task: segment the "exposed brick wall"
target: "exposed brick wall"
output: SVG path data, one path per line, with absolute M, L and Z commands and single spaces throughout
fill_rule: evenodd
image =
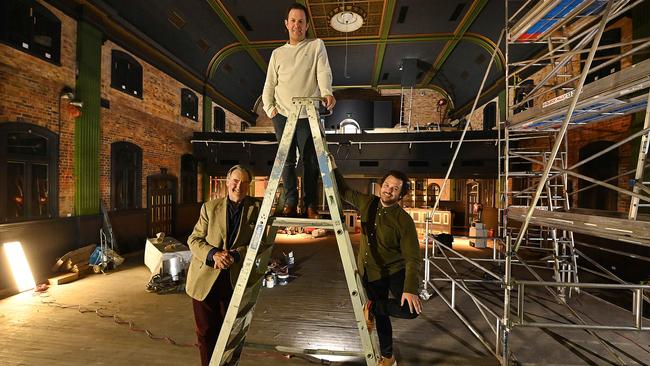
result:
M 569 164 L 572 165 L 579 161 L 579 156 L 580 150 L 587 145 L 596 141 L 606 141 L 614 143 L 618 142 L 630 135 L 631 116 L 627 115 L 605 121 L 600 122 L 580 128 L 575 128 L 569 131 L 568 135 L 569 147 Z M 618 148 L 618 175 L 633 168 L 630 164 L 631 158 L 631 143 L 627 143 Z M 629 211 L 630 196 L 623 194 L 618 194 L 617 209 L 620 213 Z M 629 190 L 628 181 L 633 176 L 623 176 L 609 183 L 625 189 Z M 573 197 L 579 206 L 578 194 Z M 573 186 L 577 188 L 577 181 Z
M 580 150 L 591 143 L 598 141 L 604 141 L 615 143 L 620 141 L 630 135 L 631 116 L 628 115 L 575 128 L 570 129 L 567 136 L 568 146 L 568 166 L 576 164 L 580 159 Z M 633 168 L 629 163 L 633 160 L 631 154 L 631 144 L 628 143 L 618 148 L 618 175 Z M 555 139 L 535 139 L 522 144 L 529 148 L 542 151 L 550 151 Z M 623 194 L 618 194 L 617 209 L 620 213 L 629 211 L 630 197 Z M 623 176 L 609 183 L 625 189 L 629 190 L 628 183 L 629 176 Z M 574 194 L 572 200 L 574 207 L 580 207 L 579 194 Z M 578 179 L 569 177 L 575 191 L 578 186 Z M 533 170 L 541 170 L 543 166 L 535 164 Z M 580 172 L 578 167 L 574 172 Z
M 180 156 L 192 151 L 190 142 L 193 132 L 202 130 L 202 108 L 199 108 L 198 122 L 180 115 L 180 92 L 184 85 L 133 55 L 143 68 L 143 92 L 142 99 L 127 94 L 110 87 L 111 53 L 114 49 L 129 53 L 109 40 L 102 46 L 102 82 L 101 97 L 110 101 L 110 109 L 101 108 L 101 133 L 102 139 L 100 173 L 100 190 L 102 201 L 110 208 L 110 156 L 111 143 L 119 141 L 127 141 L 137 145 L 142 149 L 142 207 L 146 207 L 146 177 L 160 172 L 160 168 L 167 168 L 169 174 L 180 177 Z M 194 90 L 199 98 L 199 106 L 202 106 L 202 95 Z
M 77 22 L 49 5 L 38 1 L 61 20 L 61 47 L 60 66 L 56 65 L 4 44 L 0 44 L 0 122 L 20 122 L 29 123 L 44 127 L 60 135 L 59 148 L 59 216 L 66 216 L 73 213 L 74 201 L 73 151 L 74 147 L 74 119 L 64 110 L 59 114 L 59 104 L 61 91 L 65 86 L 74 87 L 75 83 Z
M 577 127 L 570 129 L 567 136 L 568 144 L 568 167 L 579 161 L 580 150 L 591 143 L 598 141 L 604 141 L 615 143 L 630 135 L 631 116 L 627 115 L 608 120 Z M 636 157 L 632 157 L 631 144 L 627 143 L 618 148 L 618 175 L 634 167 L 629 164 L 632 160 L 636 161 Z M 633 35 L 631 18 L 623 17 L 606 27 L 605 31 L 616 28 L 621 28 L 621 42 L 628 42 L 632 40 Z M 529 147 L 537 147 L 544 151 L 550 151 L 554 140 L 532 140 L 524 144 Z M 623 194 L 617 194 L 617 211 L 626 213 L 629 209 L 630 197 Z M 576 75 L 581 71 L 580 62 L 580 56 L 576 56 L 562 72 Z M 530 77 L 536 85 L 540 84 L 544 77 L 552 70 L 552 66 L 547 66 Z M 536 106 L 548 100 L 565 93 L 562 88 L 541 97 L 535 98 Z M 628 181 L 631 177 L 630 175 L 621 177 L 614 181 L 607 182 L 629 190 Z M 632 57 L 628 56 L 621 59 L 621 68 L 626 68 L 632 64 Z M 565 80 L 563 77 L 551 78 L 544 85 L 553 85 L 557 82 Z M 573 207 L 580 207 L 579 195 L 575 194 L 573 198 Z M 570 177 L 574 189 L 578 188 L 578 179 Z M 631 50 L 631 46 L 622 47 L 622 53 Z M 575 31 L 570 27 L 566 34 L 570 34 Z M 533 169 L 542 169 L 540 165 L 535 165 Z M 568 85 L 574 87 L 578 81 Z M 515 94 L 511 92 L 511 101 Z M 541 90 L 550 88 L 546 86 Z
M 241 123 L 242 119 L 238 116 L 231 112 L 227 109 L 218 104 L 213 103 L 213 109 L 217 106 L 224 110 L 225 114 L 225 124 L 226 132 L 240 132 L 241 128 Z M 213 116 L 213 123 L 214 121 L 214 114 Z
M 430 123 L 440 123 L 441 119 L 440 112 L 437 111 L 437 103 L 439 99 L 444 98 L 444 96 L 435 90 L 427 89 L 413 89 L 412 95 L 410 89 L 404 89 L 403 110 L 403 122 L 408 124 L 409 118 L 409 113 L 411 113 L 410 120 L 412 128 L 423 127 Z M 381 89 L 381 96 L 399 96 L 402 91 L 399 89 Z M 396 123 L 400 116 L 394 116 Z

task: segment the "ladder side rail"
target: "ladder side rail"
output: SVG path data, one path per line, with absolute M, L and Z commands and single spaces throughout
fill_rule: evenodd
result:
M 376 365 L 379 359 L 378 348 L 374 342 L 367 328 L 363 311 L 363 307 L 367 300 L 356 263 L 349 235 L 343 223 L 340 208 L 342 207 L 337 185 L 330 165 L 328 149 L 325 143 L 314 105 L 311 101 L 306 107 L 314 145 L 316 151 L 325 193 L 342 261 L 349 292 L 356 320 L 367 365 L 371 366 Z
M 211 358 L 210 365 L 218 366 L 223 365 L 226 361 L 223 357 L 227 347 L 233 327 L 237 319 L 242 299 L 246 290 L 250 274 L 256 263 L 258 251 L 263 238 L 270 215 L 275 196 L 295 131 L 300 107 L 298 107 L 291 111 L 282 136 L 264 197 L 259 213 L 255 228 L 243 262 L 241 271 L 234 289 L 232 297 L 218 337 L 218 340 Z

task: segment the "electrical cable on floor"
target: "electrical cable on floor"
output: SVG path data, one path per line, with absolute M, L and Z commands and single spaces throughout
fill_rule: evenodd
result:
M 40 297 L 41 302 L 49 306 L 57 307 L 63 309 L 76 309 L 81 314 L 93 312 L 100 318 L 113 318 L 114 323 L 121 325 L 128 325 L 130 331 L 145 333 L 151 340 L 163 340 L 172 345 L 182 347 L 198 347 L 196 343 L 192 344 L 186 343 L 179 343 L 167 336 L 157 336 L 147 329 L 137 327 L 133 321 L 122 319 L 116 314 L 103 313 L 100 307 L 94 309 L 80 305 L 68 305 L 59 303 L 47 292 L 47 288 L 42 289 L 42 287 L 33 292 Z M 49 298 L 53 300 L 48 300 Z

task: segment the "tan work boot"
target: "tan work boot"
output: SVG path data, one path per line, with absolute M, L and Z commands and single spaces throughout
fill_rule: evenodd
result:
M 374 328 L 374 315 L 371 313 L 370 308 L 372 301 L 368 301 L 364 306 L 363 311 L 368 331 L 371 332 Z
M 397 363 L 394 355 L 389 358 L 383 357 L 382 356 L 378 364 L 378 366 L 397 366 Z

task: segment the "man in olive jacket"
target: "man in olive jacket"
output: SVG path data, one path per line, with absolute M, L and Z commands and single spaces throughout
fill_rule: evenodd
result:
M 403 172 L 391 171 L 381 179 L 380 197 L 361 193 L 350 189 L 340 173 L 334 169 L 337 183 L 342 199 L 356 207 L 361 213 L 362 232 L 357 260 L 357 266 L 362 277 L 369 300 L 364 309 L 367 325 L 370 330 L 376 325 L 382 358 L 378 365 L 396 365 L 393 349 L 391 317 L 414 319 L 422 312 L 422 306 L 418 295 L 419 273 L 422 262 L 416 228 L 413 219 L 397 202 L 408 192 L 408 178 Z M 390 291 L 394 298 L 389 298 Z M 337 167 L 331 159 L 332 166 Z
M 259 212 L 261 201 L 247 195 L 252 178 L 250 170 L 238 164 L 228 171 L 226 182 L 228 196 L 206 202 L 202 206 L 199 219 L 188 239 L 192 257 L 187 276 L 186 292 L 192 298 L 198 344 L 202 366 L 208 366 L 213 353 L 224 318 L 252 235 Z

